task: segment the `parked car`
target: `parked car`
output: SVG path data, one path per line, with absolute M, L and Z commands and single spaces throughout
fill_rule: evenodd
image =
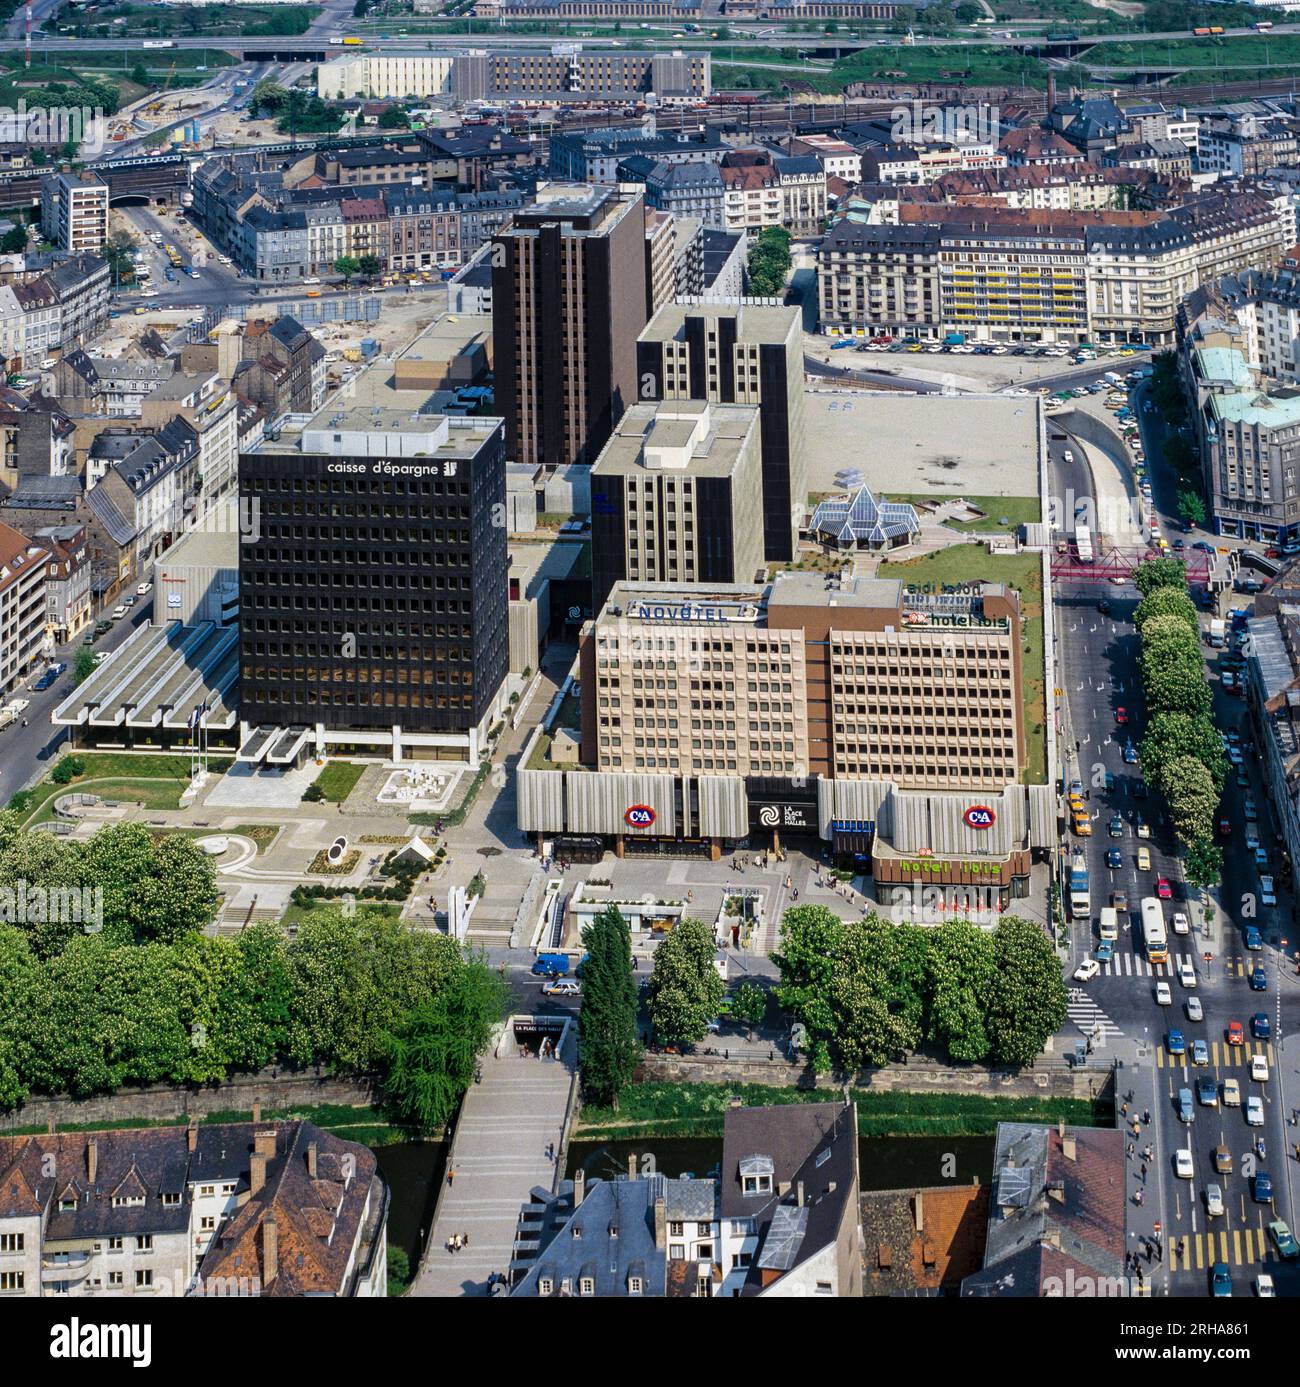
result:
M 544 985 L 541 990 L 544 995 L 555 996 L 576 996 L 580 994 L 580 987 L 578 983 L 570 980 L 551 981 Z
M 128 607 L 122 603 L 115 607 L 111 613 L 111 617 L 116 620 L 127 615 L 128 611 Z

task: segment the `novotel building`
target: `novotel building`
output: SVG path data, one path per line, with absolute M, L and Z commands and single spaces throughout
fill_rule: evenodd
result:
M 283 416 L 256 449 L 240 456 L 240 506 L 258 521 L 239 549 L 241 760 L 282 767 L 306 756 L 344 753 L 387 761 L 444 760 L 477 768 L 490 725 L 502 714 L 508 659 L 508 559 L 506 551 L 504 429 L 501 419 L 411 413 L 408 409 L 327 407 L 314 416 Z
M 611 847 L 618 853 L 718 854 L 742 842 L 765 846 L 795 835 L 829 842 L 837 856 L 869 862 L 881 898 L 895 900 L 898 890 L 939 891 L 957 905 L 970 887 L 983 887 L 1003 902 L 1027 892 L 1032 857 L 1055 842 L 1055 807 L 1049 786 L 1025 784 L 1027 756 L 1022 693 L 1025 640 L 1017 592 L 991 582 L 933 591 L 891 580 L 788 572 L 763 585 L 618 584 L 582 637 L 578 669 L 581 703 L 580 766 L 555 764 L 525 750 L 520 773 L 519 825 L 537 838 Z

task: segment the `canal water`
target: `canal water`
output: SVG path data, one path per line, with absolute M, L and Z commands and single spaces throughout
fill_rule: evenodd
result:
M 390 1188 L 388 1239 L 390 1246 L 400 1247 L 407 1253 L 413 1272 L 418 1263 L 433 1217 L 437 1194 L 445 1172 L 447 1147 L 445 1142 L 421 1141 L 374 1147 L 380 1173 Z
M 859 1137 L 860 1185 L 865 1191 L 987 1182 L 991 1179 L 995 1139 L 992 1135 L 979 1137 Z M 628 1173 L 629 1156 L 635 1159 L 637 1174 L 661 1173 L 673 1179 L 687 1174 L 702 1179 L 719 1173 L 723 1144 L 720 1138 L 647 1138 L 639 1140 L 594 1142 L 577 1141 L 570 1143 L 565 1174 L 569 1179 L 580 1167 L 588 1178 L 612 1179 Z

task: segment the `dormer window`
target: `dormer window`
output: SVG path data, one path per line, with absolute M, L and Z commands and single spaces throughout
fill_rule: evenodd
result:
M 642 1279 L 638 1276 L 630 1276 L 628 1284 L 629 1295 L 642 1295 L 643 1285 Z
M 582 1277 L 580 1280 L 580 1294 L 584 1296 L 589 1296 L 594 1295 L 594 1279 L 590 1277 Z
M 547 1277 L 539 1278 L 539 1294 L 545 1296 L 549 1296 L 553 1294 L 554 1283 L 551 1278 Z
M 774 1164 L 770 1156 L 754 1155 L 741 1158 L 739 1170 L 742 1192 L 745 1196 L 754 1196 L 773 1193 L 774 1184 Z

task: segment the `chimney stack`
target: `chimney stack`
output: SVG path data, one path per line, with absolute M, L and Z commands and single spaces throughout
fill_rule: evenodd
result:
M 196 1151 L 198 1125 L 196 1121 L 191 1120 L 187 1128 L 187 1148 L 189 1153 L 192 1154 Z
M 1065 1159 L 1071 1162 L 1077 1162 L 1077 1150 L 1076 1139 L 1072 1136 L 1067 1136 L 1062 1143 L 1062 1152 Z
M 89 1184 L 93 1187 L 96 1183 L 98 1159 L 98 1149 L 97 1138 L 93 1136 L 87 1140 L 87 1172 Z
M 266 1167 L 266 1157 L 261 1151 L 254 1151 L 250 1159 L 250 1191 L 253 1196 L 257 1196 L 265 1185 Z
M 661 1249 L 666 1246 L 666 1237 L 667 1227 L 665 1199 L 661 1196 L 654 1200 L 654 1227 L 655 1247 Z
M 307 1151 L 307 1169 L 309 1177 L 314 1180 L 317 1178 L 317 1160 L 318 1148 L 317 1143 L 314 1141 L 308 1144 Z
M 265 1287 L 274 1280 L 278 1273 L 278 1228 L 274 1219 L 267 1219 L 263 1225 L 263 1267 L 262 1283 Z
M 573 1202 L 575 1210 L 580 1207 L 585 1198 L 585 1172 L 580 1166 L 575 1172 L 573 1182 Z
M 264 1156 L 268 1161 L 276 1155 L 276 1132 L 274 1128 L 264 1128 L 254 1132 L 254 1150 Z
M 637 1159 L 635 1153 L 629 1153 L 627 1160 L 627 1176 L 630 1181 L 637 1179 Z
M 796 1182 L 796 1206 L 803 1209 L 805 1202 L 805 1188 L 803 1179 Z
M 252 1107 L 252 1121 L 255 1126 L 261 1122 L 261 1107 L 260 1100 L 254 1100 Z

